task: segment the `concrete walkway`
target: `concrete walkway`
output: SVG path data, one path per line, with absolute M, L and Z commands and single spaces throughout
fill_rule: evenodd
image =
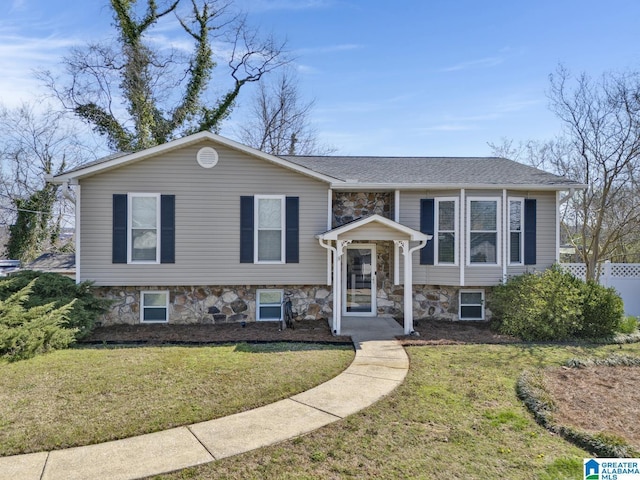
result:
M 356 351 L 355 359 L 347 369 L 335 378 L 310 390 L 281 401 L 252 410 L 210 421 L 150 434 L 99 444 L 60 450 L 0 458 L 0 480 L 15 480 L 134 479 L 173 471 L 210 462 L 283 441 L 312 431 L 343 418 L 371 405 L 395 389 L 403 380 L 407 373 L 409 364 L 407 355 L 394 337 L 403 333 L 402 328 L 391 318 L 359 318 L 342 319 L 342 334 L 352 336 Z

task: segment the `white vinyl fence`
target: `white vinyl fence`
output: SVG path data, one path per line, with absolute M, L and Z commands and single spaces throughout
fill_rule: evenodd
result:
M 604 286 L 609 287 L 614 287 L 623 299 L 625 311 L 627 315 L 640 317 L 640 264 L 618 263 L 611 263 L 607 261 L 600 266 L 600 272 L 599 283 Z M 564 263 L 560 265 L 565 269 L 569 271 L 575 276 L 584 280 L 586 272 L 586 268 L 585 264 L 579 263 Z

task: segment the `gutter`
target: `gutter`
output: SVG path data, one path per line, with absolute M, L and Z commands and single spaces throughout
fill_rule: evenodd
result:
M 350 181 L 346 182 L 332 183 L 329 188 L 340 191 L 374 191 L 397 190 L 444 190 L 459 189 L 462 184 L 424 183 L 363 183 Z M 464 184 L 465 189 L 472 189 L 485 190 L 489 189 L 502 190 L 506 189 L 519 191 L 523 190 L 536 191 L 571 191 L 588 189 L 588 185 L 578 183 L 565 185 L 560 184 L 556 185 L 538 184 Z

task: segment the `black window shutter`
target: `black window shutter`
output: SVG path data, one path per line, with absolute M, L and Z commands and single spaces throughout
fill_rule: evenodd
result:
M 524 265 L 535 265 L 536 263 L 536 199 L 524 199 Z
M 241 196 L 240 201 L 240 263 L 254 263 L 254 196 Z
M 299 197 L 286 197 L 285 210 L 286 210 L 285 217 L 286 242 L 285 247 L 285 259 L 286 263 L 299 263 Z
M 161 195 L 160 215 L 161 219 L 160 256 L 160 263 L 175 263 L 175 195 Z
M 420 232 L 430 235 L 434 235 L 435 205 L 434 199 L 421 199 L 420 210 Z M 425 247 L 420 250 L 420 264 L 425 265 L 434 265 L 434 239 L 428 241 Z
M 128 196 L 125 194 L 113 194 L 113 208 L 112 213 L 113 217 L 112 226 L 113 230 L 112 239 L 112 263 L 127 263 L 127 228 L 128 206 L 127 208 Z

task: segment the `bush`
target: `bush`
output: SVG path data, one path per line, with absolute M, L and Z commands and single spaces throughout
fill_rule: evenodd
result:
M 631 334 L 635 333 L 638 329 L 638 318 L 631 316 L 627 316 L 621 320 L 620 324 L 617 331 L 623 334 Z
M 77 340 L 81 339 L 90 333 L 99 315 L 106 312 L 110 301 L 96 297 L 92 292 L 90 281 L 76 284 L 74 280 L 58 274 L 29 271 L 20 271 L 4 280 L 0 281 L 0 300 L 4 300 L 33 282 L 32 291 L 25 303 L 25 309 L 54 303 L 55 308 L 59 308 L 76 299 L 64 323 L 64 327 L 77 331 L 75 335 Z
M 76 329 L 67 328 L 65 324 L 76 300 L 60 307 L 55 307 L 54 303 L 27 308 L 25 306 L 29 299 L 29 295 L 37 280 L 33 280 L 24 287 L 11 295 L 5 300 L 0 300 L 0 356 L 12 361 L 30 358 L 40 353 L 56 349 L 65 348 L 75 340 Z
M 580 331 L 576 332 L 578 337 L 589 338 L 600 338 L 610 336 L 619 331 L 620 326 L 624 316 L 624 305 L 622 300 L 614 288 L 607 288 L 593 281 L 589 281 L 583 284 L 583 288 L 584 296 L 582 306 L 582 325 Z
M 516 336 L 526 341 L 564 340 L 575 337 L 590 338 L 599 338 L 613 335 L 620 327 L 623 316 L 623 303 L 613 288 L 604 287 L 594 282 L 585 283 L 556 265 L 540 274 L 529 273 L 512 278 L 505 284 L 497 286 L 490 296 L 488 303 L 494 315 L 494 326 L 499 332 Z

